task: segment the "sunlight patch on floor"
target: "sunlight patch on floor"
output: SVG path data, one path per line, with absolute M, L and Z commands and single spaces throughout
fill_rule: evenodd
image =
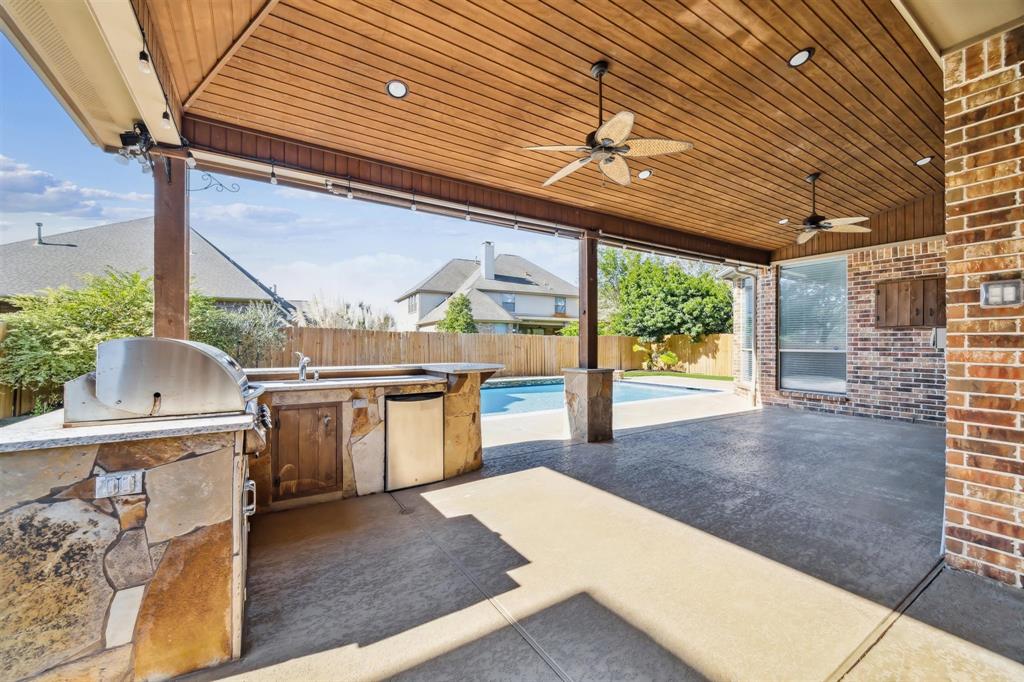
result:
M 483 598 L 471 606 L 367 645 L 345 645 L 238 675 L 241 680 L 307 679 L 356 680 L 380 679 L 413 668 L 508 627 L 504 614 L 520 622 L 584 593 L 692 668 L 710 679 L 826 680 L 891 612 L 887 608 L 750 551 L 547 468 L 536 468 L 423 492 L 421 497 L 447 518 L 471 515 L 529 562 L 507 573 L 519 586 L 492 597 L 498 608 Z M 971 679 L 1022 679 L 1024 667 L 946 633 L 903 617 L 854 671 L 853 679 L 937 679 L 970 674 Z M 474 556 L 474 571 L 487 572 L 487 555 Z M 429 532 L 429 517 L 423 516 L 424 532 Z M 585 634 L 587 623 L 572 624 Z

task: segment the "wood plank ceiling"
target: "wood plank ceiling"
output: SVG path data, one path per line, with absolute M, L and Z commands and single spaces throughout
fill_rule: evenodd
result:
M 791 245 L 799 227 L 777 223 L 784 216 L 796 223 L 810 211 L 806 173 L 820 169 L 819 212 L 829 216 L 872 215 L 943 190 L 941 70 L 889 0 L 707 0 L 695 1 L 589 0 L 585 3 L 475 0 L 282 0 L 266 8 L 265 0 L 132 0 L 150 14 L 168 54 L 175 87 L 185 101 L 206 80 L 185 113 L 415 169 L 768 250 Z M 612 62 L 605 84 L 606 116 L 623 109 L 636 113 L 635 136 L 669 136 L 694 142 L 694 150 L 680 155 L 633 161 L 634 185 L 624 188 L 604 183 L 596 167 L 589 167 L 546 189 L 541 182 L 574 156 L 525 152 L 524 145 L 581 143 L 597 123 L 596 83 L 589 74 L 589 65 L 600 58 Z M 384 85 L 393 77 L 407 82 L 411 94 L 401 101 L 388 97 Z M 814 58 L 799 69 L 785 63 L 796 50 L 815 46 Z M 637 182 L 636 171 L 653 168 L 652 178 Z M 936 160 L 921 168 L 913 162 L 926 155 Z

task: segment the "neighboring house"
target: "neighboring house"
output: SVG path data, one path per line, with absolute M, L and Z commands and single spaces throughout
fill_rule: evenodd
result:
M 0 298 L 21 294 L 31 294 L 44 289 L 62 286 L 78 288 L 83 285 L 82 274 L 102 275 L 108 269 L 152 275 L 154 256 L 154 228 L 153 217 L 110 224 L 0 245 Z M 219 305 L 232 307 L 258 301 L 276 304 L 288 315 L 295 307 L 261 282 L 195 230 L 191 228 L 190 240 L 192 285 L 195 290 L 214 299 Z M 9 311 L 11 306 L 0 301 L 0 312 Z
M 578 291 L 576 287 L 520 256 L 505 254 L 495 256 L 492 242 L 483 242 L 480 260 L 453 259 L 397 299 L 400 307 L 396 322 L 400 331 L 436 331 L 436 325 L 444 318 L 449 298 L 458 294 L 466 294 L 471 302 L 474 319 L 481 333 L 504 333 L 553 334 L 579 316 Z

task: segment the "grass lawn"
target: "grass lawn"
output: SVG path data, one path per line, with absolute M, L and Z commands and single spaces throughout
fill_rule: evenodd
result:
M 703 379 L 725 381 L 732 381 L 734 377 L 728 376 L 710 375 L 678 372 L 676 371 L 657 371 L 635 370 L 625 371 L 625 377 L 629 378 L 632 377 L 669 376 L 684 378 Z

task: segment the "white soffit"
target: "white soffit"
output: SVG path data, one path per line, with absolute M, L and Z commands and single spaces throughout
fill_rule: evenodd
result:
M 95 3 L 85 0 L 0 0 L 0 28 L 91 142 L 105 149 L 120 148 L 120 133 L 131 129 L 135 121 L 144 121 L 156 140 L 178 145 L 179 139 L 176 129 L 162 129 L 163 96 L 156 74 L 143 74 L 138 67 L 138 54 L 142 47 L 141 33 L 129 0 L 109 0 Z M 124 62 L 130 59 L 138 79 L 127 77 L 131 71 Z M 106 35 L 121 33 L 120 39 L 107 41 Z M 111 23 L 101 29 L 100 20 Z M 158 108 L 155 119 L 151 113 Z M 135 51 L 129 58 L 129 48 Z
M 927 47 L 937 56 L 973 43 L 1000 31 L 1024 22 L 1024 0 L 893 0 L 894 5 L 900 10 Z

